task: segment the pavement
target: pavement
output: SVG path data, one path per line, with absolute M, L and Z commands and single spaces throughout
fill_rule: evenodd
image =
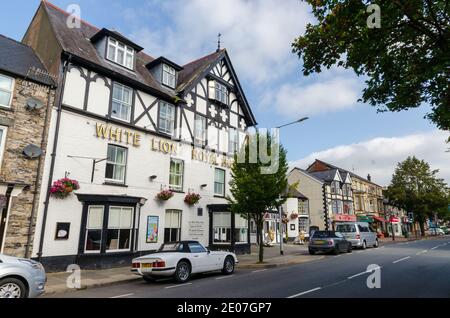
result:
M 73 281 L 72 273 L 49 273 L 44 297 L 59 297 L 66 293 L 77 298 L 81 290 L 105 288 L 112 286 L 131 284 L 142 283 L 141 277 L 130 273 L 130 267 L 117 268 L 101 270 L 82 270 L 80 274 L 81 284 L 78 288 L 67 288 L 67 282 Z M 264 263 L 258 263 L 258 246 L 252 246 L 252 253 L 247 255 L 238 255 L 239 263 L 237 272 L 263 272 L 272 269 L 296 266 L 306 263 L 319 261 L 330 257 L 327 255 L 309 255 L 306 245 L 300 245 L 284 244 L 284 255 L 280 256 L 280 250 L 279 245 L 264 248 Z M 380 245 L 386 247 L 393 245 L 396 246 L 413 243 L 415 239 L 396 238 L 394 242 L 391 238 L 381 240 Z M 77 296 L 73 292 L 78 291 Z M 360 252 L 357 251 L 352 255 Z

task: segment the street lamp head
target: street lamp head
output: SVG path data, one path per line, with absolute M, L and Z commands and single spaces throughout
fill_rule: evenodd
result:
M 309 117 L 304 117 L 300 119 L 297 121 L 299 123 L 305 121 L 309 119 Z

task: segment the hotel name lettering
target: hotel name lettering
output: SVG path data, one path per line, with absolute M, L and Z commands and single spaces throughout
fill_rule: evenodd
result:
M 109 126 L 110 125 L 96 123 L 96 136 L 99 138 L 106 139 L 117 142 L 124 143 L 137 147 L 140 147 L 142 138 L 141 134 L 125 129 Z M 225 156 L 220 156 L 215 153 L 206 150 L 193 148 L 192 153 L 192 160 L 208 163 L 208 164 L 230 168 L 233 162 L 233 161 Z M 158 139 L 151 139 L 151 151 L 160 152 L 166 154 L 177 154 L 178 150 L 176 143 Z

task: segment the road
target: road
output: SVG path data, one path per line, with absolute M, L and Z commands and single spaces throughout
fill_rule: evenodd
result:
M 188 284 L 178 285 L 169 280 L 163 280 L 149 284 L 140 280 L 133 282 L 58 295 L 48 297 L 105 298 L 312 298 L 362 298 L 431 297 L 450 298 L 450 236 L 437 239 L 393 244 L 365 250 L 355 250 L 349 254 L 341 254 L 337 256 L 327 255 L 324 259 L 317 254 L 318 260 L 293 266 L 262 270 L 237 270 L 233 276 L 223 276 L 219 274 L 206 274 L 195 277 Z M 370 282 L 379 273 L 380 275 L 380 288 L 367 288 L 367 282 L 370 275 Z M 380 270 L 367 272 L 369 264 Z

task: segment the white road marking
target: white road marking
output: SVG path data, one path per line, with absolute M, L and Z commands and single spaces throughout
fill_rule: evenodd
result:
M 319 287 L 306 291 L 302 292 L 288 297 L 286 298 L 292 299 L 290 298 L 295 298 L 306 294 L 314 292 L 321 289 L 321 287 Z
M 395 264 L 406 260 L 412 258 L 409 256 L 407 257 L 405 257 L 401 259 L 394 261 L 393 264 Z
M 251 273 L 257 273 L 267 271 L 267 269 L 262 269 L 260 270 L 256 270 Z
M 231 276 L 224 276 L 216 278 L 216 280 L 220 280 L 230 278 L 235 276 L 233 275 L 229 275 Z
M 120 296 L 109 297 L 112 299 L 118 298 L 122 298 L 134 295 L 134 293 L 128 293 L 130 294 L 118 295 Z
M 429 251 L 427 250 L 423 250 L 417 253 L 416 254 L 416 255 L 420 255 L 425 253 Z
M 356 277 L 364 275 L 368 273 L 369 272 L 365 271 L 360 273 L 359 273 L 349 277 L 346 279 L 352 279 Z
M 434 250 L 438 248 L 439 247 L 441 246 L 440 245 L 436 246 L 430 249 L 433 250 Z
M 192 283 L 186 283 L 184 284 L 176 285 L 165 287 L 165 289 L 169 289 L 183 287 L 188 285 L 192 285 Z

